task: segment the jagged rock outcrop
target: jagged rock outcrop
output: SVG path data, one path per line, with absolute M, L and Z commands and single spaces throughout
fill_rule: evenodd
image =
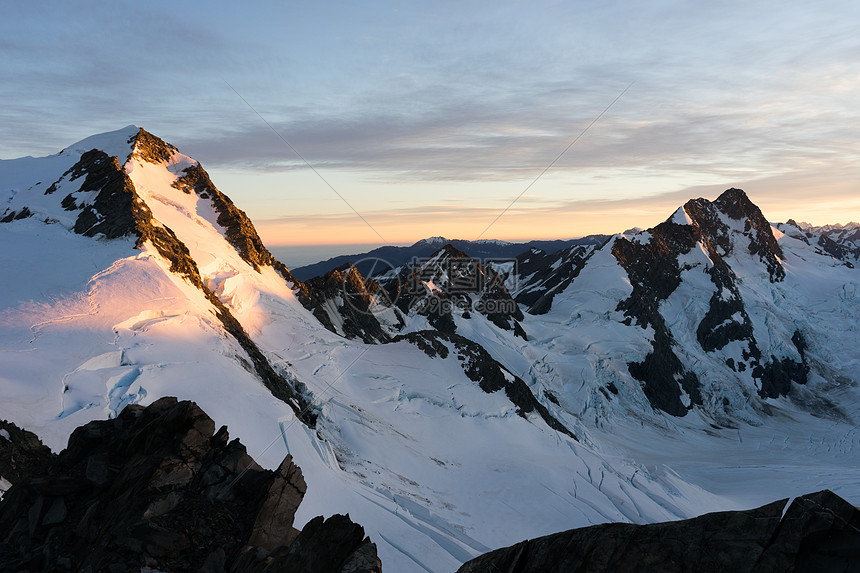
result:
M 544 314 L 550 310 L 554 296 L 565 290 L 573 282 L 595 250 L 595 245 L 576 245 L 551 254 L 535 249 L 522 254 L 517 257 L 519 275 L 528 279 L 522 284 L 518 284 L 515 299 L 519 303 L 528 306 L 528 312 L 535 315 Z
M 349 338 L 357 338 L 369 343 L 386 343 L 393 337 L 390 330 L 397 331 L 405 325 L 399 310 L 388 300 L 388 293 L 375 282 L 364 278 L 356 268 L 350 264 L 345 264 L 319 277 L 311 278 L 305 283 L 314 300 L 313 311 L 318 320 L 330 330 Z M 394 322 L 391 329 L 384 328 L 379 319 L 389 314 Z
M 412 314 L 426 317 L 431 325 L 440 332 L 455 333 L 456 326 L 453 316 L 457 312 L 464 318 L 470 318 L 472 312 L 479 312 L 498 327 L 526 339 L 527 335 L 520 323 L 523 318 L 522 312 L 511 296 L 501 276 L 496 271 L 448 244 L 425 259 L 421 259 L 403 267 L 396 278 L 379 279 L 391 299 L 404 314 Z
M 786 222 L 775 225 L 781 232 L 817 247 L 819 251 L 827 254 L 841 261 L 847 266 L 853 268 L 860 259 L 860 223 L 852 222 L 845 225 L 838 224 L 836 225 L 816 226 L 790 219 Z
M 674 337 L 660 312 L 660 305 L 681 285 L 682 273 L 693 268 L 682 261 L 697 245 L 708 255 L 708 265 L 705 270 L 714 286 L 707 312 L 697 327 L 696 336 L 702 351 L 709 352 L 722 349 L 731 342 L 738 342 L 743 354 L 726 362 L 736 372 L 748 371 L 757 382 L 759 395 L 764 399 L 788 394 L 792 383 L 805 384 L 808 365 L 786 357 L 763 356 L 755 339 L 751 320 L 744 306 L 736 275 L 727 259 L 734 256 L 750 256 L 764 266 L 770 282 L 781 282 L 786 276 L 781 260 L 784 255 L 767 220 L 742 190 L 733 188 L 725 191 L 713 202 L 701 198 L 688 201 L 674 216 L 639 236 L 617 238 L 612 244 L 612 254 L 628 274 L 634 292 L 616 307 L 628 317 L 627 322 L 654 329 L 653 349 L 642 361 L 628 363 L 629 373 L 640 382 L 652 406 L 675 416 L 682 416 L 691 408 L 702 403 L 700 383 L 695 373 L 687 369 L 678 355 Z
M 783 516 L 786 499 L 751 510 L 713 513 L 683 521 L 644 525 L 612 523 L 573 530 L 526 541 L 485 554 L 463 565 L 457 573 L 493 571 L 512 573 L 529 573 L 629 571 L 692 572 L 702 573 L 795 571 L 838 572 L 860 571 L 860 510 L 831 492 L 824 491 L 795 498 Z
M 144 569 L 165 571 L 266 572 L 289 570 L 315 572 L 379 572 L 381 568 L 374 545 L 364 534 L 363 529 L 344 516 L 314 519 L 300 532 L 293 527 L 294 514 L 307 488 L 301 473 L 289 455 L 275 472 L 258 467 L 238 440 L 230 440 L 225 426 L 216 432 L 214 423 L 195 403 L 164 397 L 148 407 L 128 405 L 116 419 L 92 422 L 75 430 L 67 447 L 56 459 L 14 485 L 0 504 L 0 562 L 3 570 L 52 571 L 136 571 Z
M 129 139 L 129 143 L 133 143 L 133 154 L 144 161 L 151 163 L 160 163 L 169 161 L 172 155 L 179 151 L 176 147 L 164 141 L 160 138 L 141 128 Z
M 12 210 L 7 208 L 0 219 L 0 223 L 7 223 L 11 222 L 15 220 L 19 220 L 27 218 L 33 216 L 29 208 L 25 206 L 18 211 Z
M 785 276 L 785 271 L 780 261 L 784 256 L 782 250 L 773 234 L 770 224 L 766 219 L 759 208 L 752 202 L 743 190 L 735 188 L 730 188 L 721 194 L 713 203 L 716 209 L 736 221 L 742 221 L 744 225 L 743 234 L 748 240 L 748 251 L 753 255 L 757 255 L 760 260 L 767 268 L 771 282 L 777 282 L 783 280 Z M 701 199 L 691 200 L 688 204 L 705 202 Z
M 688 253 L 696 243 L 693 227 L 669 220 L 649 230 L 650 238 L 647 242 L 632 241 L 625 238 L 616 239 L 612 245 L 612 253 L 628 274 L 633 291 L 627 299 L 619 303 L 617 310 L 625 313 L 629 324 L 631 320 L 643 328 L 651 326 L 655 332 L 651 351 L 642 362 L 628 363 L 630 374 L 642 383 L 643 391 L 653 407 L 676 416 L 683 416 L 691 407 L 702 403 L 699 382 L 695 374 L 687 370 L 674 351 L 674 339 L 659 311 L 660 302 L 666 299 L 680 285 L 682 268 L 678 265 L 678 256 Z M 689 399 L 686 404 L 682 401 L 682 389 Z
M 54 454 L 31 432 L 22 429 L 10 422 L 0 419 L 0 499 L 8 485 L 17 483 L 31 473 L 54 459 Z

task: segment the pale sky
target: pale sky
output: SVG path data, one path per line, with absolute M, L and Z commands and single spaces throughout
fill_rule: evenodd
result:
M 0 158 L 51 154 L 83 137 L 134 123 L 167 140 L 203 163 L 216 185 L 250 215 L 268 245 L 387 242 L 408 243 L 426 237 L 524 239 L 574 237 L 655 225 L 691 197 L 715 198 L 724 188 L 742 187 L 772 222 L 793 218 L 821 225 L 860 219 L 860 2 L 608 1 L 308 2 L 234 3 L 184 2 L 1 2 L 0 13 Z M 227 81 L 329 182 L 325 183 L 229 88 Z M 547 167 L 629 85 L 628 89 L 548 171 Z M 482 235 L 489 224 L 522 192 L 522 198 Z M 338 195 L 347 200 L 374 229 L 370 228 Z

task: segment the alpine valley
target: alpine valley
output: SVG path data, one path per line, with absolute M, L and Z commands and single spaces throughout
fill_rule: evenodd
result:
M 553 253 L 534 248 L 495 262 L 444 241 L 423 241 L 429 253 L 411 261 L 396 260 L 369 279 L 348 262 L 310 279 L 300 281 L 266 249 L 246 214 L 216 188 L 201 164 L 141 128 L 131 126 L 85 139 L 50 157 L 0 160 L 0 418 L 35 434 L 55 453 L 65 448 L 74 429 L 95 420 L 117 419 L 127 404 L 150 405 L 167 396 L 195 402 L 218 426 L 227 425 L 261 467 L 276 471 L 289 453 L 308 485 L 293 525 L 300 530 L 317 515 L 346 514 L 365 529 L 387 571 L 452 571 L 481 554 L 531 538 L 607 522 L 642 524 L 684 519 L 715 511 L 747 508 L 828 488 L 853 504 L 860 502 L 860 269 L 860 224 L 815 227 L 794 221 L 772 224 L 743 191 L 731 188 L 714 199 L 691 199 L 654 228 L 569 244 Z M 0 478 L 3 491 L 15 480 L 11 475 Z M 19 435 L 1 430 L 0 441 Z

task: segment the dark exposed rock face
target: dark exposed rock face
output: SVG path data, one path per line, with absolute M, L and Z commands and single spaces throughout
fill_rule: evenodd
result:
M 134 143 L 134 148 L 133 153 L 142 160 L 151 163 L 161 163 L 169 160 L 174 153 L 178 151 L 176 147 L 151 134 L 145 130 L 141 128 L 136 134 L 129 139 L 128 143 Z
M 803 241 L 818 248 L 819 252 L 823 252 L 841 261 L 847 266 L 853 268 L 860 259 L 860 224 L 853 222 L 846 225 L 838 225 L 817 227 L 790 219 L 785 223 L 777 224 L 777 228 L 784 233 L 792 237 Z
M 75 232 L 88 236 L 101 234 L 107 238 L 116 238 L 128 235 L 137 236 L 136 247 L 140 248 L 147 242 L 151 242 L 161 255 L 170 262 L 170 271 L 180 275 L 202 291 L 215 308 L 217 316 L 228 333 L 233 336 L 248 355 L 257 374 L 273 395 L 291 405 L 302 420 L 311 427 L 315 424 L 315 414 L 311 410 L 306 398 L 294 389 L 288 380 L 274 370 L 262 352 L 227 308 L 205 285 L 187 246 L 178 239 L 173 231 L 167 227 L 153 224 L 153 217 L 149 208 L 138 195 L 131 180 L 115 159 L 98 150 L 83 153 L 81 160 L 66 173 L 74 180 L 84 176 L 84 181 L 78 191 L 98 191 L 93 203 L 84 207 L 74 227 Z M 176 148 L 140 129 L 134 153 L 158 162 L 168 160 Z M 260 243 L 264 252 L 252 251 L 259 261 L 276 262 Z M 245 214 L 234 208 L 244 219 L 250 225 Z M 259 243 L 255 230 L 250 226 L 253 235 Z M 278 263 L 285 273 L 290 272 Z
M 838 243 L 826 235 L 821 235 L 816 243 L 823 250 L 835 258 L 846 261 L 849 266 L 854 266 L 849 261 L 853 259 L 855 261 L 860 259 L 860 247 L 851 248 L 850 246 Z M 860 243 L 860 236 L 854 240 Z
M 450 352 L 449 346 L 453 348 L 467 377 L 474 382 L 478 383 L 481 389 L 488 393 L 504 389 L 506 395 L 517 408 L 517 413 L 525 418 L 527 413 L 536 412 L 548 426 L 573 438 L 578 441 L 574 433 L 552 415 L 546 407 L 537 400 L 527 385 L 522 379 L 506 370 L 480 345 L 460 335 L 429 330 L 410 333 L 396 337 L 391 342 L 396 342 L 404 340 L 414 344 L 432 358 L 438 357 L 447 358 Z
M 328 519 L 318 516 L 306 524 L 293 543 L 288 547 L 283 546 L 274 552 L 263 566 L 259 565 L 248 570 L 256 573 L 295 572 L 309 572 L 372 573 L 381 571 L 381 564 L 376 552 L 375 546 L 365 535 L 362 527 L 354 523 L 346 515 L 334 515 Z
M 759 366 L 753 371 L 753 376 L 760 379 L 760 387 L 759 392 L 760 396 L 773 398 L 788 394 L 791 389 L 791 383 L 806 384 L 808 379 L 809 367 L 806 357 L 806 342 L 800 331 L 795 331 L 792 337 L 792 341 L 801 357 L 800 362 L 787 358 L 779 359 L 772 355 L 770 361 Z
M 527 306 L 530 314 L 544 314 L 550 310 L 555 295 L 566 290 L 578 275 L 588 260 L 595 251 L 595 246 L 591 245 L 585 246 L 576 245 L 549 255 L 542 251 L 534 250 L 524 253 L 517 257 L 519 276 L 524 277 L 529 277 L 527 284 L 518 285 L 516 301 Z
M 764 360 L 755 340 L 751 320 L 745 309 L 734 272 L 725 259 L 742 246 L 766 267 L 770 282 L 779 282 L 786 276 L 780 259 L 784 256 L 768 222 L 742 190 L 731 188 L 713 202 L 701 198 L 688 201 L 683 208 L 689 224 L 678 224 L 671 219 L 649 230 L 650 238 L 647 243 L 616 238 L 611 251 L 629 276 L 634 292 L 617 306 L 630 320 L 643 327 L 652 326 L 655 331 L 652 350 L 643 361 L 627 364 L 631 375 L 642 382 L 644 392 L 654 407 L 676 416 L 684 415 L 688 409 L 702 402 L 699 381 L 694 373 L 686 370 L 675 352 L 675 342 L 659 311 L 659 305 L 673 293 L 681 282 L 681 273 L 690 268 L 679 264 L 679 257 L 689 253 L 698 243 L 707 253 L 711 265 L 706 271 L 714 285 L 707 312 L 697 328 L 696 337 L 704 352 L 718 351 L 734 340 L 741 343 L 742 355 L 738 361 L 732 359 L 728 366 L 739 372 L 748 371 L 758 381 L 760 397 L 773 397 L 788 394 L 792 382 L 805 384 L 807 365 L 787 358 Z M 682 390 L 690 398 L 686 407 L 681 400 Z M 725 219 L 739 223 L 733 229 Z
M 653 407 L 660 409 L 673 416 L 684 416 L 693 406 L 702 404 L 699 379 L 694 372 L 688 371 L 673 350 L 674 340 L 664 324 L 655 333 L 651 351 L 642 362 L 629 362 L 628 367 L 631 376 L 642 383 L 643 392 Z M 684 390 L 688 396 L 688 405 L 683 403 L 680 389 Z
M 797 571 L 835 572 L 860 571 L 860 511 L 831 492 L 826 490 L 795 499 L 783 517 L 781 513 L 788 500 L 778 501 L 753 510 L 714 513 L 683 521 L 648 525 L 608 524 L 573 530 L 519 543 L 513 546 L 488 553 L 464 564 L 457 573 L 493 571 L 512 573 L 530 573 L 628 571 L 693 572 L 701 573 Z
M 777 282 L 783 280 L 785 276 L 785 271 L 780 261 L 784 256 L 782 251 L 773 233 L 770 225 L 757 206 L 753 204 L 741 189 L 731 188 L 719 196 L 714 202 L 715 207 L 720 211 L 735 220 L 744 220 L 744 234 L 749 240 L 749 252 L 754 255 L 758 255 L 761 261 L 766 265 L 771 282 Z
M 0 420 L 0 477 L 13 484 L 18 482 L 35 470 L 54 459 L 54 455 L 48 447 L 44 446 L 36 435 L 31 432 L 22 429 L 10 422 Z
M 239 440 L 230 441 L 225 427 L 216 432 L 214 422 L 193 403 L 164 397 L 147 408 L 131 404 L 114 420 L 92 422 L 74 431 L 67 447 L 53 462 L 14 485 L 0 504 L 0 563 L 4 570 L 53 571 L 137 571 L 144 567 L 164 571 L 203 571 L 262 572 L 287 570 L 304 571 L 381 571 L 374 544 L 364 536 L 362 528 L 343 516 L 312 520 L 301 533 L 291 525 L 306 488 L 301 472 L 288 455 L 277 471 L 262 470 L 248 455 Z
M 749 355 L 743 358 L 759 360 L 760 353 L 755 343 L 751 321 L 745 309 L 732 272 L 719 255 L 711 258 L 715 265 L 707 271 L 716 288 L 709 301 L 708 311 L 698 326 L 696 334 L 700 346 L 707 352 L 722 349 L 731 341 L 747 341 Z
M 619 238 L 612 243 L 612 253 L 629 276 L 633 291 L 629 298 L 621 302 L 618 308 L 644 328 L 650 325 L 655 327 L 664 321 L 658 310 L 660 302 L 668 298 L 681 282 L 681 269 L 677 260 L 679 255 L 687 254 L 697 243 L 691 226 L 677 224 L 671 221 L 666 221 L 649 230 L 651 236 L 647 244 Z
M 305 283 L 314 300 L 313 313 L 330 330 L 337 331 L 328 312 L 336 312 L 341 323 L 342 334 L 348 338 L 357 338 L 371 344 L 388 342 L 392 337 L 380 324 L 376 317 L 375 305 L 380 304 L 386 307 L 391 307 L 398 320 L 395 328 L 401 328 L 404 324 L 398 309 L 389 302 L 387 292 L 372 280 L 365 279 L 353 265 L 346 264 L 318 277 L 312 278 Z
M 483 315 L 497 327 L 508 330 L 525 339 L 526 334 L 519 322 L 524 319 L 522 312 L 508 291 L 501 276 L 494 270 L 448 244 L 425 259 L 421 259 L 403 267 L 398 277 L 394 280 L 383 281 L 382 285 L 388 293 L 389 297 L 403 313 L 425 316 L 433 327 L 441 332 L 454 333 L 457 328 L 452 315 L 455 308 L 463 311 L 464 318 L 471 316 L 471 312 L 477 312 Z
M 659 310 L 660 301 L 667 299 L 680 283 L 681 268 L 678 264 L 678 256 L 689 252 L 696 243 L 692 227 L 667 221 L 650 230 L 651 238 L 646 244 L 619 238 L 612 244 L 612 253 L 628 274 L 633 290 L 632 294 L 618 305 L 617 310 L 622 311 L 644 329 L 649 326 L 654 328 L 655 333 L 651 351 L 642 362 L 628 364 L 629 373 L 642 383 L 643 391 L 653 407 L 676 416 L 683 416 L 693 406 L 702 403 L 698 378 L 685 368 L 673 349 L 675 342 Z M 686 406 L 682 400 L 682 388 L 690 398 Z
M 90 237 L 100 234 L 109 239 L 121 237 L 137 232 L 140 236 L 140 229 L 151 222 L 151 213 L 138 196 L 131 181 L 121 167 L 116 159 L 99 150 L 92 150 L 82 154 L 80 161 L 71 169 L 70 180 L 73 181 L 83 176 L 84 180 L 77 192 L 99 191 L 92 204 L 84 206 L 76 221 L 73 229 L 76 233 Z
M 7 223 L 11 222 L 15 220 L 20 220 L 32 216 L 32 214 L 28 207 L 24 206 L 20 211 L 16 211 L 7 209 L 4 213 L 4 217 L 0 218 L 0 223 Z

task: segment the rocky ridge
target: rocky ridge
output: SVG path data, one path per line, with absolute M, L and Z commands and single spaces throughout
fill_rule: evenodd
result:
M 362 276 L 356 267 L 347 263 L 320 276 L 309 279 L 306 284 L 314 299 L 313 313 L 326 328 L 347 338 L 360 339 L 369 344 L 384 343 L 390 341 L 393 335 L 405 325 L 403 317 L 398 308 L 391 303 L 388 293 L 375 282 Z
M 525 243 L 511 243 L 502 241 L 484 240 L 475 241 L 437 237 L 420 240 L 410 246 L 401 247 L 393 246 L 382 246 L 367 252 L 351 255 L 341 255 L 316 263 L 292 269 L 293 274 L 302 280 L 307 280 L 313 277 L 320 276 L 333 269 L 348 263 L 353 265 L 366 277 L 375 278 L 389 270 L 408 264 L 416 258 L 427 258 L 447 244 L 479 260 L 498 259 L 512 259 L 532 249 L 553 253 L 575 245 L 599 246 L 611 237 L 607 235 L 590 235 L 581 238 L 566 240 L 532 241 Z
M 255 372 L 273 395 L 291 405 L 298 416 L 308 425 L 314 426 L 315 416 L 306 397 L 293 388 L 289 380 L 275 370 L 263 353 L 231 312 L 207 286 L 202 279 L 197 264 L 191 256 L 188 248 L 170 228 L 155 220 L 150 209 L 138 193 L 134 184 L 116 157 L 96 148 L 82 153 L 79 160 L 45 190 L 44 195 L 53 195 L 59 188 L 83 179 L 60 202 L 63 210 L 77 214 L 72 227 L 73 232 L 84 236 L 111 239 L 134 236 L 138 250 L 150 243 L 170 264 L 170 271 L 182 277 L 201 291 L 214 308 L 213 312 L 225 329 L 239 344 L 248 356 Z M 313 300 L 302 283 L 293 278 L 283 265 L 275 260 L 264 246 L 247 216 L 213 186 L 203 168 L 196 164 L 187 169 L 174 187 L 186 193 L 195 192 L 202 198 L 209 199 L 218 214 L 218 224 L 224 228 L 227 239 L 246 261 L 259 271 L 259 265 L 272 265 L 288 281 L 296 285 L 299 299 L 307 306 L 313 306 Z M 174 147 L 141 128 L 127 140 L 131 152 L 123 161 L 133 156 L 151 163 L 160 163 L 168 160 L 178 150 Z M 30 213 L 30 208 L 25 206 L 18 211 L 6 215 L 9 221 L 19 219 L 25 210 Z
M 0 500 L 7 489 L 40 467 L 54 459 L 54 455 L 48 447 L 44 446 L 36 435 L 20 428 L 11 422 L 0 420 Z
M 825 253 L 844 262 L 848 266 L 853 267 L 860 259 L 860 223 L 853 222 L 843 225 L 814 226 L 810 224 L 789 219 L 786 223 L 780 223 L 775 226 L 782 232 L 819 248 L 821 253 Z
M 307 488 L 301 472 L 288 455 L 276 471 L 264 470 L 252 460 L 239 440 L 230 440 L 225 426 L 216 431 L 214 423 L 195 403 L 164 397 L 147 407 L 128 405 L 116 419 L 92 422 L 74 431 L 65 450 L 17 480 L 0 503 L 0 562 L 5 570 L 54 571 L 134 571 L 138 570 L 232 572 L 298 571 L 368 573 L 382 570 L 374 544 L 365 536 L 362 528 L 341 515 L 314 518 L 300 531 L 293 527 L 294 516 Z
M 454 314 L 468 320 L 474 312 L 484 316 L 498 328 L 511 331 L 517 336 L 527 340 L 527 334 L 520 323 L 523 319 L 523 313 L 511 296 L 501 276 L 490 266 L 484 264 L 447 243 L 427 258 L 415 261 L 378 278 L 381 285 L 404 315 L 425 317 L 431 326 L 440 332 L 452 334 L 457 330 Z
M 551 308 L 553 299 L 556 294 L 565 290 L 579 274 L 589 258 L 599 246 L 589 245 L 575 245 L 551 254 L 538 249 L 532 249 L 517 256 L 518 273 L 520 277 L 516 286 L 515 299 L 518 303 L 527 306 L 529 314 L 545 314 Z
M 500 571 L 512 573 L 531 573 L 629 571 L 697 572 L 701 573 L 794 571 L 843 572 L 860 570 L 860 511 L 830 491 L 825 490 L 797 498 L 788 505 L 788 500 L 782 500 L 751 510 L 713 513 L 682 521 L 645 525 L 613 523 L 573 530 L 526 541 L 485 554 L 463 565 L 457 573 Z

